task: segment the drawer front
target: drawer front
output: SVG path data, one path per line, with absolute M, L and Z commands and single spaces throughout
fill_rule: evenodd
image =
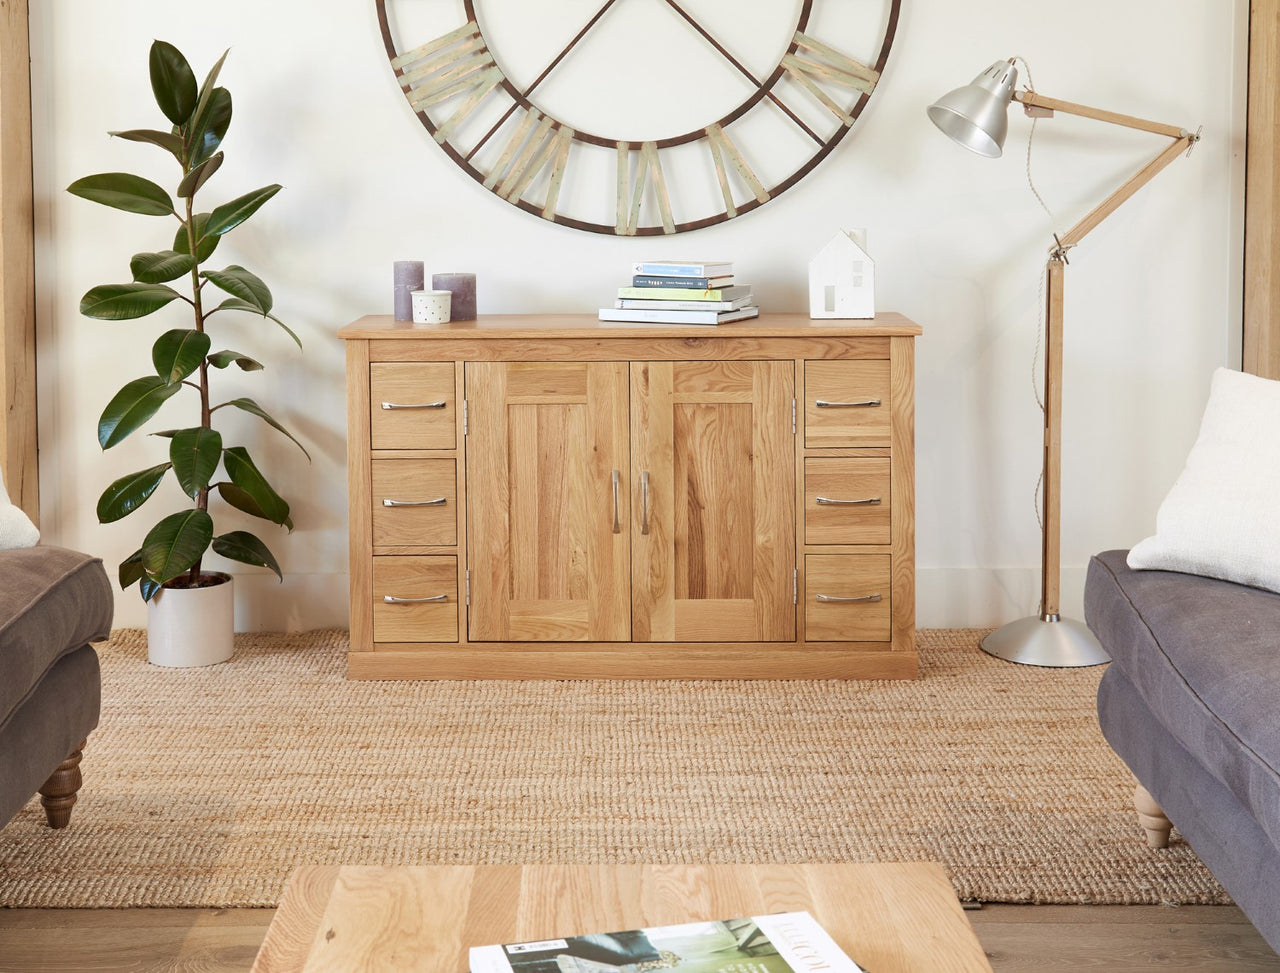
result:
M 891 443 L 890 361 L 881 359 L 836 361 L 806 361 L 805 369 L 804 437 L 807 447 L 888 447 Z
M 457 545 L 456 469 L 454 459 L 379 459 L 372 461 L 372 530 L 374 547 L 404 546 Z
M 855 555 L 807 555 L 805 559 L 805 599 L 806 641 L 889 641 L 892 635 L 890 578 L 892 573 L 890 555 Z
M 452 556 L 374 556 L 373 561 L 373 633 L 375 642 L 457 642 L 459 626 L 457 559 Z M 400 600 L 388 603 L 387 597 Z
M 375 362 L 370 365 L 371 445 L 373 449 L 453 449 L 457 446 L 456 400 L 454 367 L 451 363 Z
M 861 458 L 845 457 L 811 457 L 804 460 L 805 544 L 890 544 L 891 507 L 890 474 L 891 463 L 888 457 Z

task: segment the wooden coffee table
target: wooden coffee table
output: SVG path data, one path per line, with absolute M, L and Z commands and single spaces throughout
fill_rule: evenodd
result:
M 468 947 L 797 910 L 809 910 L 853 960 L 874 973 L 991 973 L 991 969 L 941 866 L 930 862 L 778 865 L 653 865 L 407 866 L 305 866 L 294 871 L 252 970 L 256 973 L 411 971 L 418 973 L 468 973 Z

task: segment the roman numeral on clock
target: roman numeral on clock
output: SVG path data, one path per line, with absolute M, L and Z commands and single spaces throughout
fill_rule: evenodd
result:
M 874 89 L 879 77 L 878 72 L 797 30 L 794 37 L 798 53 L 784 55 L 781 62 L 788 75 L 810 93 L 846 126 L 853 125 L 854 117 L 824 91 L 822 85 L 832 85 L 861 91 L 869 95 Z
M 665 179 L 655 141 L 640 142 L 640 155 L 634 180 L 629 179 L 631 142 L 617 142 L 617 201 L 615 233 L 619 235 L 635 235 L 639 222 L 641 206 L 647 189 L 652 187 L 659 209 L 662 226 L 665 233 L 675 233 L 675 227 Z
M 448 119 L 434 133 L 435 141 L 442 143 L 473 113 L 483 99 L 503 81 L 504 77 L 479 34 L 477 24 L 473 21 L 392 59 L 392 65 L 400 74 L 401 87 L 414 111 L 423 112 L 430 107 L 460 95 L 466 95 Z
M 557 125 L 554 119 L 542 114 L 535 109 L 524 116 L 516 126 L 503 151 L 483 182 L 484 186 L 511 202 L 519 200 L 537 176 L 551 166 L 550 182 L 543 208 L 544 217 L 553 218 L 559 191 L 568 157 L 568 153 L 574 132 L 570 128 Z
M 763 203 L 769 200 L 770 195 L 765 189 L 752 168 L 748 165 L 740 152 L 719 124 L 713 124 L 706 129 L 707 142 L 713 161 L 728 217 L 732 218 L 738 214 L 733 200 L 726 163 L 734 169 L 747 185 L 758 202 Z

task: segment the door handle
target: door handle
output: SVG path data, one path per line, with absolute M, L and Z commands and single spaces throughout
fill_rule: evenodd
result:
M 446 505 L 447 501 L 446 496 L 433 499 L 416 501 L 400 500 L 385 498 L 382 501 L 382 505 L 389 508 L 404 507 L 416 507 Z
M 879 505 L 882 501 L 880 497 L 847 500 L 843 499 L 834 499 L 821 496 L 817 496 L 815 499 L 816 504 L 821 505 Z
M 447 406 L 445 401 L 440 401 L 425 403 L 413 403 L 407 404 L 384 401 L 380 404 L 383 410 L 403 410 L 426 409 L 443 409 Z
M 619 515 L 620 470 L 614 468 L 611 473 L 613 508 L 612 533 L 617 534 L 621 533 L 621 527 Z
M 646 535 L 650 534 L 649 523 L 649 471 L 641 471 L 641 534 Z
M 879 398 L 847 402 L 837 402 L 822 400 L 815 400 L 815 406 L 818 408 L 848 408 L 871 407 L 880 406 L 883 401 Z
M 815 599 L 820 602 L 839 603 L 880 602 L 883 597 L 878 593 L 866 596 L 848 597 L 829 596 L 824 594 L 819 593 L 815 595 Z
M 384 603 L 391 604 L 417 604 L 447 602 L 448 598 L 448 594 L 442 594 L 437 596 L 422 598 L 403 598 L 390 595 L 385 595 L 383 598 Z

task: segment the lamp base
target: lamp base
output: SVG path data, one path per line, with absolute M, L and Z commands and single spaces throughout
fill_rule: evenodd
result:
M 1015 663 L 1048 667 L 1087 667 L 1109 662 L 1110 658 L 1085 624 L 1074 620 L 1062 619 L 1050 621 L 1037 616 L 1020 619 L 1005 625 L 986 636 L 981 642 L 981 648 L 990 655 Z

